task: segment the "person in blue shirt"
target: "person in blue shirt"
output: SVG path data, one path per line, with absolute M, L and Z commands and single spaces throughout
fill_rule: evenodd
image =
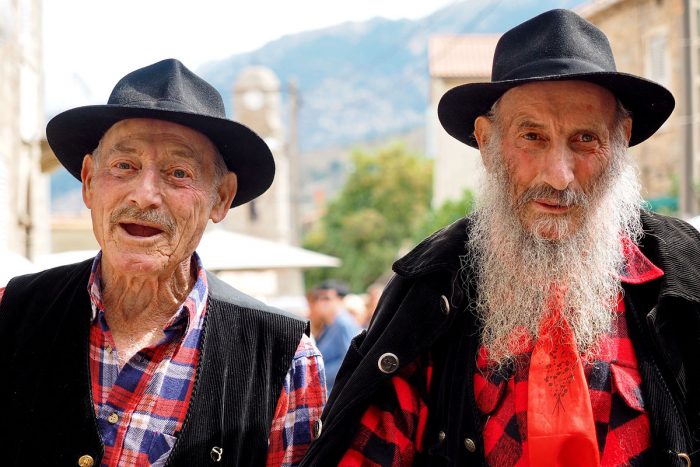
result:
M 327 280 L 315 287 L 312 294 L 313 306 L 310 307 L 310 318 L 317 346 L 324 360 L 327 386 L 329 392 L 332 388 L 337 373 L 353 338 L 360 332 L 361 328 L 350 313 L 344 308 L 343 298 L 348 292 L 347 286 L 341 282 L 334 280 Z

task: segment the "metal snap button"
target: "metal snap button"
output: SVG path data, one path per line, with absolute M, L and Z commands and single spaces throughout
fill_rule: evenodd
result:
M 677 453 L 677 456 L 685 462 L 686 467 L 690 467 L 691 465 L 691 460 L 688 454 L 686 453 Z
M 210 453 L 210 456 L 213 461 L 218 463 L 222 461 L 223 448 L 215 446 L 216 447 L 213 447 Z
M 94 463 L 94 460 L 92 456 L 88 455 L 82 455 L 78 460 L 78 465 L 81 467 L 93 467 Z
M 314 422 L 314 423 L 312 427 L 312 439 L 315 440 L 319 438 L 321 434 L 323 425 L 321 420 L 319 419 Z
M 465 438 L 464 443 L 464 445 L 467 450 L 468 451 L 472 453 L 476 451 L 476 447 L 475 443 L 472 439 L 468 438 Z
M 394 373 L 398 369 L 399 363 L 399 359 L 395 354 L 391 353 L 385 353 L 379 357 L 378 362 L 378 366 L 380 370 L 384 373 L 389 374 Z
M 445 295 L 441 295 L 440 298 L 440 306 L 441 310 L 444 315 L 448 315 L 450 312 L 450 306 L 449 301 Z

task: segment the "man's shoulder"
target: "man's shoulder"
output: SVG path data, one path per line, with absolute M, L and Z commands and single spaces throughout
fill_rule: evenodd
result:
M 36 298 L 47 297 L 51 296 L 47 288 L 56 289 L 62 289 L 85 276 L 89 276 L 89 274 L 93 258 L 80 262 L 56 267 L 33 273 L 17 276 L 11 279 L 6 286 L 4 296 L 9 301 L 10 296 L 16 296 L 25 295 Z
M 461 266 L 460 257 L 466 253 L 466 245 L 472 220 L 470 216 L 458 220 L 434 233 L 425 239 L 406 255 L 394 263 L 393 269 L 397 274 L 408 277 L 425 275 L 437 270 L 458 270 Z

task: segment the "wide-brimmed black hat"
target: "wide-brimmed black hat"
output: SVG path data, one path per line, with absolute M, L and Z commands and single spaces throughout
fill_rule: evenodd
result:
M 666 88 L 649 80 L 626 73 L 617 72 L 615 63 L 607 37 L 598 28 L 575 13 L 564 9 L 556 9 L 541 14 L 511 29 L 501 37 L 495 50 L 492 69 L 491 82 L 465 84 L 453 88 L 443 95 L 438 106 L 438 114 L 441 124 L 451 136 L 473 147 L 479 147 L 473 135 L 475 118 L 487 113 L 495 102 L 509 89 L 529 82 L 567 80 L 579 80 L 593 83 L 609 89 L 632 114 L 633 119 L 630 146 L 640 143 L 652 135 L 664 122 L 673 110 L 675 103 L 673 96 Z
M 79 180 L 83 157 L 97 147 L 99 141 L 106 131 L 118 121 L 133 118 L 148 118 L 171 121 L 196 130 L 207 136 L 219 150 L 229 170 L 237 174 L 238 188 L 232 207 L 248 202 L 266 191 L 273 181 L 275 169 L 274 159 L 268 146 L 258 135 L 245 126 L 226 118 L 222 97 L 216 89 L 175 59 L 167 59 L 129 73 L 116 84 L 106 105 L 84 106 L 68 110 L 57 115 L 48 122 L 46 130 L 48 142 L 59 160 L 70 173 Z

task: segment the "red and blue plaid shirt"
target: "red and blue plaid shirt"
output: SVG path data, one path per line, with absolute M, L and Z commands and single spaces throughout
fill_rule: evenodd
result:
M 94 405 L 99 431 L 105 447 L 103 466 L 164 465 L 185 419 L 194 383 L 194 377 L 199 358 L 199 348 L 208 292 L 206 274 L 196 253 L 197 279 L 192 291 L 164 329 L 164 338 L 155 345 L 140 350 L 120 370 L 115 345 L 105 318 L 100 279 L 100 253 L 94 260 L 88 288 L 93 310 L 93 319 L 90 332 L 90 370 Z M 267 462 L 268 466 L 295 466 L 304 455 L 312 438 L 312 426 L 319 419 L 326 400 L 325 374 L 320 353 L 308 336 L 304 335 L 294 355 L 279 398 L 271 427 Z M 0 299 L 5 289 L 0 289 Z
M 598 350 L 585 368 L 595 423 L 602 466 L 633 465 L 648 465 L 651 443 L 649 419 L 640 390 L 641 379 L 633 346 L 627 333 L 624 302 L 620 297 L 616 316 L 611 331 L 602 337 Z M 403 368 L 363 414 L 358 430 L 348 450 L 340 462 L 341 466 L 368 465 L 397 466 L 410 465 L 417 453 L 423 450 L 423 436 L 428 417 L 428 400 L 432 369 L 431 355 L 425 355 Z M 487 465 L 497 466 L 527 466 L 527 392 L 528 362 L 534 343 L 524 343 L 520 358 L 525 364 L 517 365 L 508 373 L 491 371 L 492 366 L 483 348 L 479 350 L 476 373 L 473 380 L 478 409 L 484 423 L 483 439 Z M 632 242 L 624 242 L 626 263 L 620 278 L 622 282 L 638 284 L 653 280 L 663 275 L 662 271 L 648 260 Z

